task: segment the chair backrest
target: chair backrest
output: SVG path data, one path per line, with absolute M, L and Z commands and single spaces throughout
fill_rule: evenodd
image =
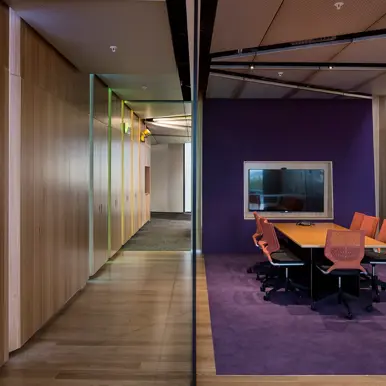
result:
M 352 221 L 350 226 L 350 230 L 360 230 L 364 218 L 364 214 L 359 212 L 355 212 L 353 216 Z
M 259 226 L 261 230 L 262 233 L 259 242 L 258 240 L 258 245 L 262 248 L 266 243 L 264 234 L 264 230 L 263 225 L 266 220 L 264 217 L 260 216 L 259 217 L 258 222 L 259 220 Z
M 366 271 L 361 265 L 361 262 L 364 256 L 365 236 L 364 231 L 360 230 L 350 231 L 352 230 L 330 230 L 327 231 L 326 243 L 324 251 L 325 256 L 334 264 L 328 269 L 328 272 L 337 269 Z
M 372 238 L 374 238 L 376 233 L 377 228 L 379 223 L 379 218 L 377 217 L 370 216 L 364 215 L 364 217 L 361 225 L 360 230 L 363 230 L 365 232 L 365 236 Z
M 276 232 L 273 224 L 265 220 L 263 223 L 263 228 L 264 242 L 265 240 L 266 247 L 269 252 L 269 253 L 273 253 L 279 250 L 280 250 L 280 244 L 278 240 Z
M 384 243 L 386 243 L 386 220 L 383 220 L 383 222 L 380 230 L 376 238 L 378 240 Z
M 262 236 L 262 227 L 260 223 L 260 217 L 257 212 L 253 212 L 256 224 L 256 230 L 254 234 L 252 236 L 253 241 L 256 247 L 259 247 L 258 242 L 259 240 Z

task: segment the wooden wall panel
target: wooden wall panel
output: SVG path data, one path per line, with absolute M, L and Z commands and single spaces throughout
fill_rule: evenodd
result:
M 93 275 L 102 267 L 109 257 L 108 254 L 108 89 L 96 76 L 94 79 L 94 118 L 93 122 L 94 140 L 94 209 L 93 213 L 94 231 L 94 244 L 93 263 L 90 268 L 90 275 Z
M 9 26 L 8 22 L 9 18 L 8 8 L 2 3 L 0 3 L 0 174 L 3 180 L 0 186 L 0 365 L 4 363 L 8 357 L 8 256 L 7 251 L 8 247 L 7 242 L 7 223 L 8 175 L 8 109 L 9 105 L 8 82 L 9 75 L 8 68 L 8 45 L 9 35 L 8 37 Z
M 22 22 L 21 31 L 21 74 L 22 80 L 21 151 L 21 213 L 20 292 L 21 344 L 25 342 L 45 323 L 80 289 L 84 286 L 88 278 L 88 114 L 89 78 L 87 74 L 81 74 L 27 25 Z

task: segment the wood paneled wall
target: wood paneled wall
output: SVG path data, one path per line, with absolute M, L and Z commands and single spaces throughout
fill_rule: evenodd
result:
M 9 105 L 8 82 L 9 75 L 8 68 L 8 42 L 9 38 L 8 34 L 9 28 L 8 19 L 9 21 L 8 8 L 0 2 L 0 97 L 0 173 L 2 180 L 0 187 L 0 365 L 4 363 L 8 357 L 8 274 L 7 233 L 7 209 L 8 185 L 7 181 L 8 159 L 8 109 Z
M 23 22 L 21 26 L 21 67 L 22 89 L 21 101 L 22 105 L 21 124 L 21 240 L 20 263 L 20 299 L 21 345 L 25 342 L 40 328 L 79 290 L 84 286 L 89 276 L 88 259 L 88 164 L 89 160 L 88 143 L 89 75 L 80 73 L 27 25 Z
M 98 78 L 94 78 L 94 117 L 93 121 L 94 165 L 94 209 L 93 213 L 94 235 L 94 247 L 93 260 L 90 264 L 90 275 L 93 275 L 102 267 L 109 257 L 108 250 L 108 126 L 109 122 L 108 113 L 108 92 L 107 88 Z
M 140 143 L 140 130 L 145 129 L 137 116 L 122 101 L 101 82 L 99 78 L 95 76 L 94 85 L 94 111 L 93 130 L 94 154 L 93 158 L 94 172 L 94 203 L 93 216 L 94 238 L 93 259 L 90 265 L 90 275 L 94 275 L 110 257 L 114 256 L 129 239 L 150 219 L 150 194 L 145 194 L 145 166 L 150 166 L 150 145 L 146 143 Z

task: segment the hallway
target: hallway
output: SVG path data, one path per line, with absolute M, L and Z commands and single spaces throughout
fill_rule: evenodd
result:
M 191 365 L 191 323 L 192 317 L 191 302 L 186 300 L 191 298 L 190 253 L 168 253 L 123 252 L 104 266 L 94 279 L 89 281 L 86 287 L 58 317 L 38 334 L 0 370 L 0 386 L 71 385 L 97 386 L 160 385 L 189 386 Z
M 191 215 L 186 213 L 151 213 L 151 220 L 142 227 L 123 247 L 124 250 L 129 251 L 191 251 Z

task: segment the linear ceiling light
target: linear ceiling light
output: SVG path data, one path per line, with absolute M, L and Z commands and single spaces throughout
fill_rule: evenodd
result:
M 173 129 L 180 130 L 186 130 L 187 128 L 187 126 L 183 125 L 177 125 L 165 124 L 158 122 L 150 122 L 147 124 L 152 125 L 162 127 Z

